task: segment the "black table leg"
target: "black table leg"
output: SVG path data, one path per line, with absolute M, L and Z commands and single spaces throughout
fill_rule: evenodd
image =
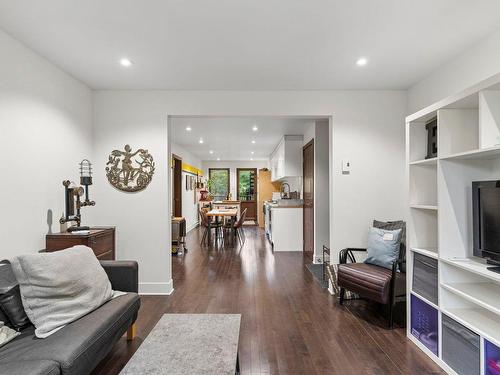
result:
M 240 370 L 239 357 L 239 353 L 237 353 L 236 364 L 236 366 L 235 375 L 240 375 Z
M 211 225 L 212 217 L 210 216 L 208 216 L 208 231 L 207 238 L 208 244 L 210 247 L 211 241 Z

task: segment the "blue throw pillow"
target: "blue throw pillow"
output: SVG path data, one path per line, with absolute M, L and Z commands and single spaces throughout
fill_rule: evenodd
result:
M 393 230 L 387 230 L 371 227 L 368 236 L 367 257 L 364 263 L 380 266 L 386 268 L 391 269 L 393 264 L 398 258 L 400 247 L 401 229 Z

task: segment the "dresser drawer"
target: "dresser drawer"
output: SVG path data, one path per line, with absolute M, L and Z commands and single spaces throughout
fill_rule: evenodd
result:
M 89 247 L 91 247 L 97 257 L 104 254 L 112 251 L 114 247 L 114 237 L 111 232 L 101 235 L 89 238 Z
M 90 233 L 82 234 L 73 234 L 68 232 L 51 234 L 46 235 L 46 251 L 49 252 L 63 250 L 78 245 L 84 245 L 90 247 L 98 259 L 105 260 L 114 260 L 115 256 L 115 228 L 110 227 L 108 228 L 91 228 Z

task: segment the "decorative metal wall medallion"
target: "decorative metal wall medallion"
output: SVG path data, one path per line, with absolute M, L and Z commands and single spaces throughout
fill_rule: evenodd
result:
M 139 149 L 133 153 L 130 145 L 125 145 L 124 151 L 117 150 L 113 150 L 106 165 L 106 175 L 109 182 L 117 189 L 127 192 L 136 192 L 145 189 L 151 181 L 155 168 L 155 164 L 152 156 L 146 149 Z

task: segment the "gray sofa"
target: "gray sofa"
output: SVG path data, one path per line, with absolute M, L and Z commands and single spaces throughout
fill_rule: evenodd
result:
M 115 344 L 136 320 L 140 304 L 140 299 L 138 295 L 138 267 L 136 262 L 130 261 L 100 261 L 103 267 L 108 275 L 114 290 L 129 292 L 106 303 L 96 310 L 68 325 L 45 339 L 37 339 L 34 335 L 34 326 L 24 329 L 21 335 L 0 348 L 0 375 L 20 374 L 24 375 L 89 374 L 112 349 Z M 0 266 L 0 288 L 5 287 L 11 276 L 5 273 L 11 273 L 10 265 Z

